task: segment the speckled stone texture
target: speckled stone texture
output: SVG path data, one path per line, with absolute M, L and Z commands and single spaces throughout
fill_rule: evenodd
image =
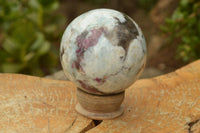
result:
M 81 89 L 90 93 L 97 94 L 104 94 L 118 93 L 123 91 L 133 83 L 140 75 L 144 68 L 146 60 L 146 45 L 144 37 L 140 28 L 131 18 L 124 14 L 114 10 L 108 9 L 97 9 L 85 13 L 73 20 L 70 24 L 66 29 L 63 35 L 61 43 L 60 52 L 61 63 L 64 71 L 68 78 L 76 84 Z

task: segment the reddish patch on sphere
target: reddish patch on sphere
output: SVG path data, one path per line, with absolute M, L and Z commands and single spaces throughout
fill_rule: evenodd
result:
M 95 78 L 94 81 L 98 82 L 98 83 L 102 84 L 107 80 L 99 78 Z
M 104 31 L 104 28 L 102 27 L 98 29 L 94 29 L 90 31 L 92 32 L 91 37 L 90 35 L 87 39 L 83 40 L 83 45 L 84 49 L 88 49 L 88 48 L 93 46 L 96 45 L 100 37 Z
M 72 68 L 74 68 L 74 67 L 79 70 L 83 70 L 80 64 L 81 60 L 83 59 L 84 53 L 87 49 L 96 45 L 100 37 L 104 32 L 105 31 L 103 27 L 100 28 L 91 30 L 91 34 L 92 33 L 87 39 L 86 37 L 88 33 L 89 32 L 85 32 L 78 36 L 76 39 L 77 44 L 78 48 L 76 51 L 76 55 L 77 59 L 72 65 Z
M 82 81 L 80 80 L 78 80 L 78 81 L 82 87 L 83 88 L 87 90 L 88 92 L 95 93 L 101 93 L 101 94 L 103 93 L 97 90 L 97 89 L 92 86 L 88 85 Z

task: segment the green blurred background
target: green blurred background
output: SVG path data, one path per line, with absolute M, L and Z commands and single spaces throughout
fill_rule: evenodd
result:
M 142 29 L 146 38 L 148 46 L 148 60 L 147 67 L 154 67 L 166 72 L 169 72 L 178 68 L 190 62 L 200 58 L 200 2 L 196 0 L 120 0 L 46 0 L 0 0 L 0 73 L 19 73 L 40 76 L 51 74 L 61 69 L 59 58 L 59 47 L 61 38 L 64 31 L 68 24 L 77 16 L 89 10 L 99 8 L 111 8 L 125 13 L 132 17 L 140 26 Z

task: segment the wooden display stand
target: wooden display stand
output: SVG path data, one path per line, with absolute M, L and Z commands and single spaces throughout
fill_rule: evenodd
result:
M 85 132 L 90 133 L 103 133 L 107 132 L 112 133 L 134 133 L 165 133 L 169 132 L 184 133 L 200 133 L 200 60 L 199 60 L 184 67 L 174 72 L 161 76 L 150 79 L 139 80 L 126 90 L 125 98 L 123 103 L 124 107 L 124 111 L 123 115 L 114 119 L 100 121 L 89 119 L 78 114 L 75 110 L 75 105 L 77 104 L 76 93 L 76 87 L 71 81 L 61 81 L 16 74 L 0 74 L 0 132 L 6 133 L 17 132 L 24 133 L 22 132 L 30 133 L 28 132 L 37 133 L 81 133 Z
M 79 103 L 76 106 L 76 110 L 81 114 L 89 118 L 97 120 L 102 120 L 115 118 L 121 115 L 122 115 L 123 111 L 122 103 L 124 99 L 125 92 L 119 93 L 120 94 L 106 95 L 98 95 L 90 94 L 81 90 L 82 89 L 77 89 L 77 98 Z

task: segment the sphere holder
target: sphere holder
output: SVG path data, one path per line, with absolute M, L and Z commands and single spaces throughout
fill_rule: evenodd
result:
M 91 94 L 82 90 L 78 88 L 77 89 L 77 98 L 79 103 L 76 106 L 76 111 L 84 116 L 85 116 L 92 119 L 98 120 L 111 119 L 119 116 L 122 115 L 123 111 L 123 106 L 121 105 L 123 101 L 125 95 L 125 91 L 122 92 L 117 94 L 103 95 L 101 95 Z

